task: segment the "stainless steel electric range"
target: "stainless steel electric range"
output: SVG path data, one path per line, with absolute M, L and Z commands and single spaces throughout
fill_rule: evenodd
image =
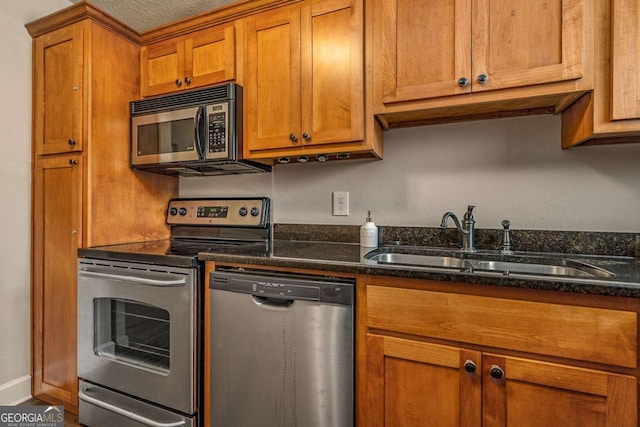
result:
M 167 240 L 129 243 L 83 249 L 79 249 L 78 272 L 78 375 L 80 379 L 80 423 L 94 427 L 107 426 L 201 426 L 203 402 L 202 372 L 203 364 L 203 267 L 196 255 L 200 252 L 217 252 L 259 255 L 268 253 L 270 245 L 270 202 L 268 198 L 246 198 L 172 199 L 167 206 L 167 223 L 171 228 L 171 238 Z

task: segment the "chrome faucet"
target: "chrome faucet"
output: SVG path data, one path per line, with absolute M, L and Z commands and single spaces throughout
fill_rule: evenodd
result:
M 447 224 L 449 217 L 453 220 L 457 229 L 462 234 L 462 249 L 466 252 L 475 252 L 476 250 L 474 246 L 475 236 L 475 222 L 472 211 L 476 207 L 473 205 L 469 205 L 463 219 L 462 225 L 455 214 L 451 212 L 446 212 L 442 218 L 441 227 L 443 228 L 447 228 Z

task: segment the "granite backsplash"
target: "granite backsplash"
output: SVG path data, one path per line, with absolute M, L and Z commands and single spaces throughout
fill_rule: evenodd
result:
M 511 229 L 512 250 L 517 251 L 596 255 L 640 257 L 640 233 L 528 230 Z M 389 245 L 393 244 L 458 248 L 461 243 L 461 236 L 455 228 L 409 227 L 379 226 L 381 244 Z M 345 225 L 275 224 L 273 233 L 276 240 L 338 242 L 359 244 L 359 226 Z M 476 229 L 476 249 L 499 249 L 502 237 L 502 229 Z

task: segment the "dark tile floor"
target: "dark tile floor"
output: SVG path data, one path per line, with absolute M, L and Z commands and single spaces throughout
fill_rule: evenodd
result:
M 67 411 L 65 411 L 64 426 L 67 427 L 77 427 L 81 426 L 78 420 L 78 416 Z M 35 398 L 33 398 L 21 404 L 22 405 L 28 405 L 32 406 L 43 405 L 48 405 L 48 404 L 39 400 Z

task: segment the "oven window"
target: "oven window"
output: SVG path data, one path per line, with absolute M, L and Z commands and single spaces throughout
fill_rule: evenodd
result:
M 142 125 L 137 125 L 138 139 L 138 155 L 153 155 L 191 151 L 194 151 L 194 132 L 195 127 L 193 118 L 188 118 L 165 122 Z
M 109 298 L 95 298 L 94 303 L 94 353 L 99 356 L 117 360 L 126 363 L 146 367 L 164 373 L 169 373 L 170 365 L 170 317 L 169 312 L 159 307 L 129 300 Z

